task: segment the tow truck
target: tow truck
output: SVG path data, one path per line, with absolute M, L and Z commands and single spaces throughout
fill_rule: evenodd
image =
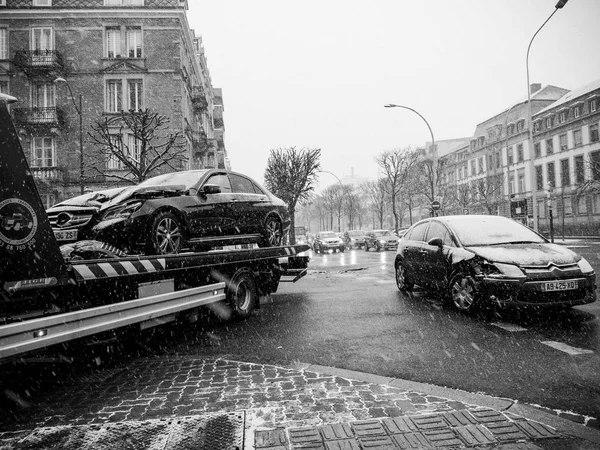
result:
M 276 292 L 280 282 L 296 282 L 306 274 L 309 257 L 300 254 L 310 248 L 306 245 L 287 245 L 275 247 L 237 249 L 150 256 L 129 255 L 96 259 L 68 260 L 64 258 L 53 232 L 9 112 L 8 104 L 17 100 L 13 97 L 0 93 L 0 221 L 0 303 L 0 361 L 36 351 L 42 351 L 59 344 L 120 329 L 135 327 L 140 330 L 181 319 L 193 321 L 198 319 L 200 308 L 208 306 L 218 309 L 225 318 L 248 318 L 260 304 L 260 297 Z

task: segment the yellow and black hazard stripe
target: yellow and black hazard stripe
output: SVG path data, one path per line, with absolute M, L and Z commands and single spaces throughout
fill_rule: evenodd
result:
M 78 281 L 115 277 L 126 275 L 132 275 L 156 272 L 166 269 L 166 262 L 164 258 L 154 258 L 152 259 L 142 259 L 136 260 L 114 261 L 75 264 L 72 265 L 76 278 Z

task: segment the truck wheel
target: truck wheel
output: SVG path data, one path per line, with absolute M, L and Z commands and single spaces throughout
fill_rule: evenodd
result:
M 178 217 L 170 212 L 165 211 L 158 214 L 152 222 L 150 229 L 150 235 L 146 247 L 146 255 L 155 255 L 176 254 L 180 252 L 183 247 L 183 228 Z
M 259 247 L 272 247 L 281 246 L 283 239 L 283 229 L 281 221 L 277 217 L 273 216 L 269 216 L 266 221 L 264 226 L 263 239 L 258 243 Z
M 241 269 L 236 272 L 227 286 L 227 299 L 235 317 L 239 319 L 245 319 L 251 315 L 259 299 L 258 291 L 254 276 L 248 269 Z

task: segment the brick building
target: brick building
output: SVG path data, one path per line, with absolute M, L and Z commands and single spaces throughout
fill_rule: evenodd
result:
M 108 176 L 89 176 L 90 153 L 104 151 L 87 136 L 92 126 L 105 118 L 115 117 L 122 111 L 147 109 L 169 119 L 169 132 L 181 132 L 186 158 L 174 169 L 179 170 L 208 167 L 228 168 L 229 164 L 224 144 L 223 100 L 221 90 L 213 88 L 201 41 L 189 27 L 186 14 L 188 0 L 0 0 L 0 90 L 19 99 L 11 108 L 21 141 L 47 206 L 88 189 L 93 190 L 115 186 L 115 180 Z M 129 131 L 116 128 L 124 141 L 131 138 Z M 124 171 L 118 164 L 105 169 L 113 171 Z M 136 148 L 137 142 L 131 142 L 129 148 Z

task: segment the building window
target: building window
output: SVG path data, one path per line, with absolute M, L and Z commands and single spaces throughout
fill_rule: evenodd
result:
M 573 211 L 572 204 L 572 197 L 570 196 L 564 196 L 563 198 L 563 202 L 564 214 L 568 215 L 572 215 Z
M 509 124 L 507 127 L 507 135 L 513 135 L 514 133 L 514 124 Z
M 114 113 L 120 112 L 123 110 L 122 99 L 122 84 L 121 80 L 107 80 L 107 96 L 106 111 Z
M 534 158 L 540 158 L 541 156 L 541 144 L 540 142 L 536 142 L 534 145 Z
M 476 167 L 475 160 L 470 160 L 472 161 L 469 161 L 470 168 L 470 172 L 471 176 L 474 176 L 476 173 Z
M 133 28 L 127 28 L 126 32 L 127 40 L 127 50 L 129 58 L 142 58 L 142 32 L 140 27 L 135 27 Z
M 462 180 L 463 176 L 463 172 L 462 168 L 459 168 L 458 171 L 458 179 L 461 180 Z
M 479 157 L 477 161 L 478 165 L 478 172 L 479 174 L 483 173 L 484 169 L 483 157 Z
M 543 168 L 541 165 L 535 167 L 536 179 L 536 186 L 537 190 L 543 190 L 544 188 L 543 175 Z
M 127 147 L 126 151 L 127 155 L 127 158 L 136 163 L 140 163 L 141 151 L 141 140 L 137 139 L 135 135 L 129 134 L 127 136 Z
M 559 140 L 560 150 L 561 152 L 569 150 L 568 149 L 567 134 L 565 133 L 566 134 L 562 134 L 559 136 Z
M 599 132 L 598 125 L 596 122 L 595 124 L 591 124 L 589 130 L 590 128 L 590 141 L 593 142 L 597 142 L 599 139 Z
M 514 180 L 514 175 L 511 173 L 509 176 L 509 187 L 508 185 L 509 190 L 509 194 L 513 194 L 515 192 L 514 189 L 514 184 L 515 178 Z
M 8 48 L 8 30 L 5 28 L 0 28 L 0 60 L 7 60 L 9 55 Z
M 580 214 L 586 214 L 587 212 L 587 206 L 586 197 L 582 195 L 583 196 L 579 196 L 577 204 L 577 213 Z
M 592 178 L 593 181 L 600 181 L 600 151 L 596 151 L 591 153 L 590 154 L 590 162 Z
M 141 79 L 129 79 L 127 81 L 129 102 L 128 109 L 138 111 L 142 109 L 142 104 L 143 84 Z
M 489 154 L 487 160 L 488 158 L 487 165 L 489 170 L 490 170 L 494 167 L 493 160 L 494 156 L 493 154 Z
M 9 94 L 8 83 L 8 81 L 4 80 L 0 80 L 0 93 L 5 94 Z
M 508 149 L 507 147 L 507 165 L 512 165 L 514 161 L 513 160 L 513 147 L 509 147 Z
M 501 158 L 500 156 L 501 154 L 499 150 L 495 155 L 496 163 L 496 168 L 500 168 L 501 164 Z
M 563 111 L 559 113 L 559 123 L 561 123 L 561 124 L 566 122 L 566 113 L 567 112 Z
M 555 166 L 554 162 L 550 162 L 548 163 L 547 164 L 547 173 L 548 187 L 550 187 L 554 188 L 556 185 Z
M 569 161 L 568 159 L 564 159 L 560 161 L 561 179 L 561 186 L 564 187 L 569 186 L 571 185 L 570 174 L 570 168 Z
M 573 130 L 573 141 L 574 147 L 578 147 L 582 145 L 582 134 L 581 129 L 575 129 L 577 130 Z
M 112 113 L 118 113 L 122 111 L 134 110 L 138 111 L 143 109 L 143 80 L 139 79 L 127 79 L 123 80 L 119 79 L 108 79 L 106 87 L 106 111 Z M 126 97 L 123 96 L 123 84 L 126 83 Z
M 104 0 L 104 5 L 107 6 L 143 6 L 144 4 L 144 0 Z
M 541 123 L 540 121 L 536 121 L 534 124 L 534 132 L 539 132 L 541 129 Z
M 580 114 L 580 107 L 578 106 L 574 107 L 573 110 L 574 118 L 579 118 Z
M 54 49 L 53 40 L 53 31 L 51 27 L 43 27 L 41 28 L 32 28 L 31 33 L 31 50 L 38 51 L 39 54 L 34 54 L 34 58 L 39 59 L 43 63 L 47 63 L 47 58 L 43 51 Z
M 33 6 L 52 6 L 52 1 L 50 0 L 33 0 Z
M 592 99 L 590 102 L 590 112 L 595 112 L 597 109 L 597 99 Z
M 55 167 L 54 154 L 54 143 L 52 138 L 48 137 L 35 137 L 32 142 L 32 167 Z
M 579 155 L 574 157 L 575 163 L 575 171 L 576 183 L 579 184 L 583 183 L 585 180 L 585 170 L 584 159 L 583 155 Z
M 54 83 L 33 83 L 31 87 L 32 101 L 32 106 L 35 108 L 51 108 L 55 107 L 55 98 Z M 40 114 L 43 114 L 43 111 L 39 111 Z
M 525 174 L 523 169 L 521 170 L 520 170 L 517 176 L 517 185 L 518 193 L 522 193 L 525 192 Z
M 119 27 L 108 27 L 105 32 L 106 39 L 107 57 L 110 58 L 116 58 L 121 57 L 121 32 Z
M 550 155 L 553 154 L 553 140 L 554 139 L 550 138 L 545 141 L 546 151 L 546 155 Z
M 548 117 L 547 119 L 546 117 L 546 127 L 547 129 L 552 128 L 553 122 L 552 117 Z
M 524 120 L 521 120 L 517 122 L 517 132 L 519 132 L 523 131 L 524 127 Z
M 523 149 L 523 144 L 518 144 L 517 147 L 517 161 L 519 162 L 523 162 L 524 158 Z

